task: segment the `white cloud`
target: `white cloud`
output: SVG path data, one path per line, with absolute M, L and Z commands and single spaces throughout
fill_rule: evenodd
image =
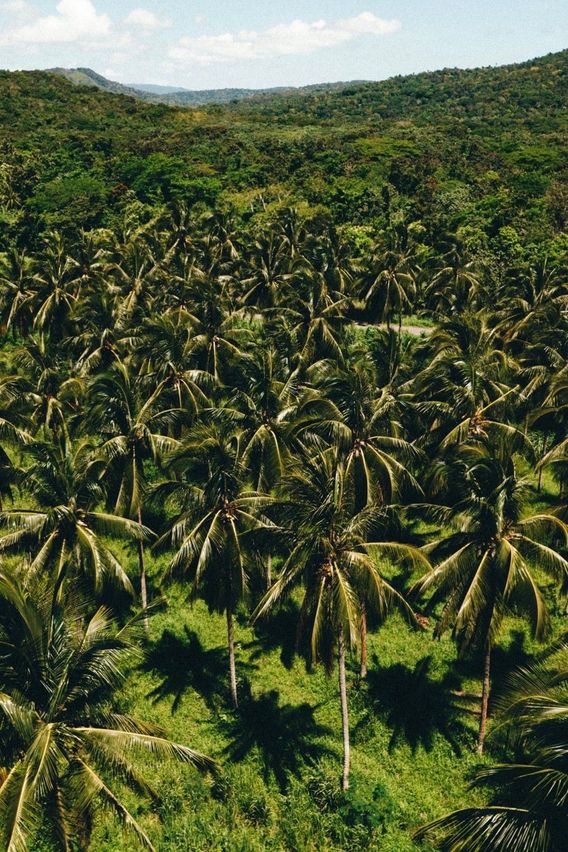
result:
M 98 14 L 91 0 L 60 0 L 56 7 L 57 14 L 37 18 L 32 23 L 10 30 L 0 37 L 0 43 L 16 44 L 23 43 L 31 44 L 48 43 L 67 43 L 87 40 L 91 41 L 109 34 L 111 30 L 111 20 L 106 14 Z
M 141 8 L 136 8 L 129 13 L 125 20 L 125 24 L 137 27 L 149 31 L 172 27 L 172 21 L 167 18 L 160 18 L 152 12 Z
M 355 17 L 333 22 L 322 20 L 311 22 L 296 20 L 288 24 L 280 24 L 263 31 L 243 31 L 212 36 L 182 37 L 169 52 L 170 57 L 178 62 L 203 65 L 216 63 L 267 58 L 290 55 L 309 54 L 324 48 L 329 48 L 340 45 L 366 35 L 382 36 L 396 32 L 402 27 L 399 20 L 383 20 L 370 12 L 365 12 Z
M 27 11 L 29 7 L 25 0 L 3 0 L 0 3 L 0 11 L 5 12 L 11 14 L 17 14 L 19 15 Z

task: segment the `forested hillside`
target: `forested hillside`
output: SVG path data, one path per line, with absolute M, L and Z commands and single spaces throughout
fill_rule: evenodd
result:
M 181 110 L 79 86 L 46 72 L 0 73 L 0 842 L 6 850 L 314 850 L 560 852 L 565 846 L 568 701 L 568 277 L 565 53 L 506 68 L 440 72 L 309 93 L 265 96 L 230 105 Z
M 41 226 L 70 227 L 77 220 L 92 227 L 111 223 L 126 203 L 136 200 L 149 205 L 178 200 L 231 209 L 248 220 L 278 207 L 303 204 L 307 214 L 330 213 L 337 225 L 354 225 L 361 239 L 399 216 L 425 229 L 428 242 L 447 230 L 465 229 L 467 240 L 485 250 L 490 240 L 499 251 L 534 251 L 534 245 L 546 243 L 548 252 L 558 253 L 555 238 L 566 222 L 567 51 L 523 65 L 477 71 L 450 71 L 366 84 L 308 96 L 262 98 L 229 108 L 168 109 L 73 86 L 60 77 L 39 72 L 0 75 L 0 121 L 2 129 L 4 221 L 28 239 Z
M 321 90 L 335 90 L 346 85 L 342 83 L 315 85 L 298 88 L 290 87 L 277 87 L 269 89 L 256 89 L 232 88 L 197 90 L 147 85 L 136 85 L 126 86 L 108 79 L 87 68 L 68 69 L 64 68 L 54 68 L 47 71 L 64 77 L 76 86 L 95 87 L 111 93 L 125 95 L 140 100 L 155 103 L 163 103 L 171 106 L 192 107 L 210 104 L 225 104 L 249 99 L 258 96 L 272 96 L 284 93 L 302 95 Z

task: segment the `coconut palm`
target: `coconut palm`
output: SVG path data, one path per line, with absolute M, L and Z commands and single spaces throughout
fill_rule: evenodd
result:
M 512 739 L 516 753 L 513 762 L 485 768 L 477 774 L 473 785 L 493 790 L 491 803 L 484 807 L 471 807 L 456 811 L 423 827 L 415 835 L 416 839 L 429 838 L 439 848 L 453 852 L 466 849 L 475 852 L 555 852 L 565 847 L 568 791 L 568 668 L 567 645 L 563 643 L 558 657 L 520 669 L 511 676 L 499 704 L 503 724 Z
M 23 587 L 16 579 L 0 571 L 0 762 L 3 768 L 0 784 L 0 830 L 3 848 L 10 852 L 33 849 L 40 830 L 47 833 L 61 850 L 88 850 L 94 819 L 101 808 L 109 810 L 143 847 L 154 849 L 150 839 L 125 802 L 120 789 L 124 786 L 154 802 L 160 800 L 157 790 L 132 762 L 136 755 L 149 756 L 152 762 L 174 759 L 205 770 L 214 768 L 213 762 L 197 751 L 169 740 L 162 728 L 116 710 L 116 697 L 124 684 L 136 646 L 135 622 L 117 631 L 107 610 L 100 608 L 84 621 L 82 607 L 56 605 L 44 584 Z
M 120 340 L 122 336 L 115 328 L 115 299 L 108 286 L 101 283 L 99 287 L 87 290 L 78 301 L 71 316 L 72 330 L 64 345 L 69 347 L 76 359 L 76 368 L 80 375 L 88 375 L 107 370 L 115 360 L 119 360 L 121 351 Z
M 237 323 L 236 317 L 230 310 L 230 301 L 227 291 L 227 280 L 200 274 L 193 282 L 188 297 L 191 302 L 191 311 L 187 318 L 193 325 L 193 333 L 188 352 L 194 367 L 209 372 L 216 382 L 223 379 L 233 364 L 247 357 L 243 347 L 252 340 L 250 330 Z
M 153 249 L 149 239 L 139 234 L 122 246 L 116 245 L 109 266 L 109 271 L 112 275 L 112 292 L 115 297 L 115 320 L 118 328 L 125 329 L 148 309 L 152 298 L 153 286 L 160 274 L 160 265 L 161 259 Z
M 239 604 L 245 597 L 248 589 L 250 546 L 256 536 L 276 527 L 261 511 L 271 501 L 248 486 L 246 466 L 243 461 L 240 437 L 229 424 L 215 422 L 211 425 L 199 424 L 193 428 L 181 446 L 169 457 L 169 469 L 178 477 L 158 486 L 154 495 L 179 508 L 170 530 L 159 542 L 163 544 L 171 543 L 176 552 L 166 573 L 166 580 L 176 576 L 190 579 L 192 596 L 203 595 L 211 610 L 226 614 L 230 693 L 233 706 L 238 707 L 238 696 L 234 640 L 234 614 Z
M 69 421 L 80 412 L 84 390 L 84 385 L 80 377 L 73 373 L 57 346 L 53 346 L 43 335 L 38 336 L 30 336 L 21 350 L 19 362 L 24 369 L 24 375 L 20 380 L 20 390 L 36 433 L 48 439 L 57 440 L 68 436 Z
M 504 285 L 500 307 L 497 313 L 498 324 L 502 328 L 507 345 L 516 350 L 530 342 L 531 338 L 540 327 L 549 328 L 556 324 L 567 304 L 568 296 L 566 285 L 566 270 L 559 264 L 554 264 L 547 257 L 533 264 L 509 271 L 509 275 Z
M 35 271 L 34 261 L 23 251 L 13 248 L 0 257 L 0 315 L 2 324 L 11 332 L 14 339 L 18 335 L 23 338 L 29 333 L 33 322 L 33 312 L 32 301 L 34 294 L 33 283 Z
M 475 259 L 469 256 L 465 246 L 454 235 L 446 236 L 447 250 L 441 257 L 435 259 L 431 273 L 431 278 L 425 289 L 425 297 L 428 304 L 442 316 L 446 316 L 450 313 L 458 313 L 470 306 L 480 291 L 482 280 L 481 271 Z
M 291 261 L 287 245 L 271 230 L 269 233 L 258 238 L 253 247 L 252 251 L 247 258 L 246 278 L 240 283 L 244 289 L 242 300 L 244 305 L 253 307 L 257 310 L 273 309 L 283 302 L 287 295 L 291 295 L 291 287 L 294 275 L 294 265 Z
M 33 280 L 34 293 L 31 304 L 34 316 L 33 324 L 42 337 L 48 334 L 53 341 L 60 340 L 64 337 L 69 318 L 77 301 L 78 287 L 75 262 L 69 254 L 61 234 L 54 232 L 45 237 L 45 248 L 40 260 L 40 264 Z
M 400 338 L 403 313 L 412 311 L 416 290 L 416 276 L 411 253 L 408 247 L 401 246 L 397 241 L 388 240 L 386 245 L 381 244 L 376 247 L 367 269 L 363 275 L 360 287 L 361 296 L 366 304 L 367 310 L 390 328 L 393 316 L 397 317 Z
M 389 387 L 377 389 L 370 364 L 360 360 L 346 369 L 332 370 L 330 374 L 322 371 L 320 384 L 323 397 L 328 401 L 327 417 L 316 424 L 315 431 L 319 431 L 329 439 L 345 466 L 345 474 L 353 491 L 355 511 L 360 511 L 366 506 L 385 506 L 394 502 L 400 502 L 411 496 L 417 497 L 422 490 L 406 465 L 418 459 L 418 451 L 400 436 L 401 426 L 396 421 L 398 402 Z M 361 602 L 361 677 L 365 677 L 367 670 L 367 637 L 366 604 L 363 598 Z
M 38 442 L 31 443 L 25 450 L 33 462 L 26 472 L 26 490 L 38 508 L 33 505 L 28 508 L 8 508 L 0 513 L 0 526 L 8 531 L 0 539 L 0 553 L 27 553 L 31 558 L 29 576 L 46 573 L 52 578 L 56 597 L 65 580 L 84 576 L 92 589 L 99 595 L 108 584 L 132 593 L 131 583 L 120 561 L 107 544 L 106 538 L 131 542 L 144 541 L 151 537 L 150 531 L 135 522 L 100 511 L 99 506 L 104 497 L 98 474 L 99 463 L 93 460 L 93 447 L 85 441 L 74 446 L 67 440 L 60 444 L 54 445 Z
M 163 383 L 163 399 L 171 405 L 195 415 L 208 404 L 208 394 L 215 385 L 215 380 L 208 371 L 192 368 L 193 330 L 199 322 L 186 309 L 173 308 L 158 316 L 146 317 L 133 334 L 124 340 L 132 354 L 131 360 L 143 377 L 143 384 L 150 387 Z
M 329 449 L 311 459 L 307 459 L 287 477 L 284 487 L 286 502 L 280 513 L 286 517 L 292 538 L 292 548 L 278 578 L 255 610 L 253 621 L 264 616 L 297 585 L 303 585 L 303 597 L 298 628 L 299 645 L 309 662 L 323 661 L 327 670 L 331 670 L 334 651 L 337 651 L 343 738 L 343 761 L 342 786 L 345 791 L 349 785 L 350 763 L 349 718 L 346 679 L 346 646 L 355 646 L 360 617 L 360 603 L 362 596 L 381 618 L 396 605 L 413 621 L 412 611 L 399 592 L 380 575 L 378 559 L 380 554 L 420 562 L 425 557 L 410 546 L 391 542 L 374 542 L 373 536 L 383 519 L 383 511 L 373 505 L 358 512 L 353 509 L 353 492 L 343 464 L 337 462 L 336 454 Z
M 89 390 L 89 405 L 84 426 L 102 437 L 102 442 L 96 452 L 103 465 L 99 473 L 106 486 L 107 502 L 121 518 L 135 520 L 142 526 L 144 500 L 146 485 L 145 462 L 158 462 L 164 454 L 172 450 L 177 443 L 170 433 L 182 419 L 183 412 L 176 407 L 164 407 L 161 400 L 167 380 L 160 381 L 150 392 L 125 363 L 116 361 L 107 372 L 95 376 Z M 146 608 L 148 602 L 144 545 L 144 537 L 138 537 L 137 542 L 142 608 Z
M 426 418 L 430 428 L 425 436 L 426 443 L 438 442 L 442 448 L 467 440 L 472 441 L 488 437 L 497 440 L 505 434 L 523 440 L 513 422 L 517 404 L 521 398 L 519 385 L 515 382 L 517 365 L 502 349 L 497 331 L 488 327 L 487 318 L 480 314 L 464 314 L 457 318 L 443 322 L 423 345 L 421 355 L 427 365 L 409 384 L 416 397 L 415 410 Z
M 483 752 L 486 730 L 491 670 L 491 655 L 505 614 L 512 609 L 529 619 L 534 636 L 541 640 L 548 634 L 549 622 L 546 601 L 536 579 L 534 565 L 551 575 L 564 593 L 568 592 L 568 562 L 554 546 L 568 542 L 568 528 L 557 516 L 544 512 L 524 517 L 522 507 L 527 483 L 517 478 L 511 449 L 506 444 L 500 457 L 483 447 L 462 448 L 460 460 L 454 468 L 454 481 L 458 488 L 453 507 L 436 507 L 432 515 L 444 523 L 453 525 L 454 531 L 426 547 L 434 566 L 415 584 L 414 591 L 422 595 L 433 593 L 431 602 L 443 601 L 443 608 L 435 632 L 438 636 L 451 627 L 461 653 L 477 650 L 483 654 L 483 676 L 478 751 Z
M 298 368 L 303 369 L 324 358 L 332 358 L 341 363 L 344 359 L 343 332 L 347 322 L 346 314 L 349 306 L 348 300 L 342 296 L 330 295 L 323 280 L 317 277 L 312 277 L 305 297 L 295 298 L 290 306 L 282 309 L 281 314 L 289 330 L 290 360 Z
M 406 493 L 420 493 L 420 487 L 406 466 L 420 457 L 418 451 L 401 436 L 402 424 L 397 422 L 398 402 L 390 387 L 378 388 L 370 361 L 360 360 L 343 369 L 327 369 L 327 364 L 320 372 L 318 384 L 323 397 L 331 403 L 327 409 L 328 418 L 319 423 L 317 427 L 338 451 L 345 464 L 345 475 L 352 478 L 357 511 L 373 503 L 383 504 L 401 501 Z

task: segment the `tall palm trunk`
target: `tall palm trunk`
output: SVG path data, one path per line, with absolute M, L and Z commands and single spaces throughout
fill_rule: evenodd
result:
M 484 658 L 484 665 L 482 689 L 481 708 L 481 713 L 478 744 L 477 749 L 478 754 L 483 755 L 486 730 L 490 685 L 490 676 L 491 644 L 489 638 L 486 644 Z
M 272 554 L 270 553 L 267 557 L 266 577 L 266 581 L 267 589 L 270 589 L 272 585 Z
M 234 632 L 232 606 L 228 603 L 226 611 L 229 660 L 230 694 L 233 706 L 236 710 L 238 707 L 238 699 L 237 686 L 234 641 Z
M 140 538 L 137 543 L 140 580 L 140 590 L 141 604 L 144 611 L 148 606 L 147 583 L 145 564 L 144 545 Z M 139 506 L 137 511 L 138 523 L 142 526 L 142 516 L 141 507 Z M 149 626 L 148 616 L 144 615 L 144 625 L 146 632 L 148 632 Z
M 537 492 L 540 494 L 542 490 L 543 466 L 542 463 L 539 468 L 537 487 Z M 542 459 L 546 454 L 547 450 L 548 438 L 548 434 L 546 432 L 543 440 L 542 455 Z
M 338 643 L 339 689 L 341 708 L 343 740 L 343 761 L 342 788 L 345 792 L 349 787 L 350 759 L 350 743 L 349 728 L 348 705 L 346 683 L 345 658 L 345 643 L 343 629 L 339 630 Z
M 360 640 L 361 644 L 360 663 L 360 675 L 361 679 L 366 678 L 367 674 L 367 624 L 366 605 L 364 601 L 361 604 L 360 629 Z

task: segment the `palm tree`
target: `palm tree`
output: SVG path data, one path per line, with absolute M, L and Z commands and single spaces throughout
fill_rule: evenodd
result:
M 334 370 L 329 375 L 323 370 L 320 385 L 324 398 L 329 401 L 327 416 L 313 427 L 329 439 L 345 465 L 345 475 L 353 489 L 355 512 L 361 511 L 365 506 L 375 505 L 382 507 L 422 493 L 418 483 L 405 465 L 418 459 L 418 451 L 399 435 L 402 427 L 395 420 L 398 404 L 389 387 L 377 389 L 373 372 L 368 363 L 359 360 L 347 369 Z M 366 602 L 361 600 L 361 662 L 360 675 L 364 678 L 367 672 L 367 633 Z
M 533 567 L 535 563 L 559 582 L 563 593 L 568 592 L 568 562 L 550 542 L 568 542 L 568 528 L 558 517 L 544 512 L 524 517 L 522 511 L 526 483 L 517 479 L 511 452 L 506 443 L 500 458 L 483 447 L 462 448 L 460 462 L 453 470 L 458 489 L 453 507 L 434 507 L 433 516 L 444 523 L 453 525 L 455 531 L 426 546 L 434 566 L 415 584 L 414 591 L 420 594 L 433 592 L 432 603 L 442 600 L 444 604 L 435 632 L 438 636 L 451 626 L 461 654 L 477 648 L 483 652 L 483 676 L 478 751 L 483 754 L 489 700 L 491 652 L 498 638 L 499 630 L 506 612 L 512 609 L 529 617 L 535 638 L 541 639 L 547 634 L 549 623 L 546 602 L 534 576 Z
M 303 585 L 303 597 L 298 628 L 298 637 L 301 648 L 310 664 L 322 659 L 327 669 L 331 670 L 333 654 L 337 650 L 343 738 L 343 761 L 342 786 L 345 791 L 349 787 L 350 759 L 349 718 L 346 679 L 346 644 L 355 645 L 360 616 L 360 602 L 363 596 L 380 617 L 384 617 L 392 606 L 397 606 L 413 621 L 413 613 L 400 594 L 379 574 L 378 554 L 409 558 L 414 562 L 423 562 L 424 556 L 409 546 L 390 542 L 374 542 L 371 535 L 383 521 L 382 511 L 373 505 L 355 513 L 353 509 L 353 493 L 345 474 L 344 464 L 338 463 L 334 451 L 328 450 L 311 459 L 302 460 L 302 466 L 291 473 L 284 484 L 286 502 L 281 513 L 286 516 L 293 541 L 291 551 L 278 578 L 259 604 L 253 615 L 253 621 L 264 616 L 296 585 Z
M 394 314 L 398 319 L 399 339 L 401 335 L 402 317 L 404 312 L 410 313 L 413 307 L 416 290 L 416 272 L 413 262 L 413 257 L 408 246 L 396 239 L 387 239 L 386 244 L 379 244 L 375 249 L 368 268 L 363 274 L 360 291 L 368 310 L 374 314 L 380 322 L 385 322 L 389 329 Z
M 18 376 L 6 376 L 0 380 L 0 513 L 3 508 L 3 497 L 12 497 L 11 487 L 17 482 L 20 473 L 17 468 L 8 451 L 12 448 L 21 448 L 30 442 L 32 438 L 26 428 L 28 424 L 23 412 L 21 388 L 21 383 Z
M 478 773 L 474 782 L 474 786 L 493 789 L 492 801 L 488 806 L 467 808 L 454 812 L 423 827 L 415 835 L 416 840 L 426 838 L 437 843 L 437 847 L 452 852 L 468 849 L 474 852 L 525 852 L 556 852 L 566 846 L 566 808 L 568 781 L 568 749 L 566 735 L 568 724 L 568 683 L 567 646 L 565 642 L 561 647 L 560 660 L 538 663 L 514 672 L 500 701 L 502 724 L 512 737 L 517 756 L 514 762 L 485 768 Z
M 273 348 L 263 348 L 242 367 L 239 385 L 227 400 L 223 399 L 223 405 L 216 409 L 216 415 L 225 419 L 229 416 L 242 432 L 241 440 L 243 463 L 249 468 L 255 489 L 261 492 L 269 492 L 277 487 L 293 457 L 303 446 L 302 436 L 322 418 L 329 414 L 329 407 L 314 388 L 301 382 L 297 373 L 288 373 L 285 362 Z
M 527 345 L 538 329 L 544 327 L 548 329 L 557 322 L 566 304 L 566 270 L 552 262 L 547 257 L 532 264 L 510 271 L 501 295 L 501 304 L 497 313 L 498 325 L 502 329 L 507 345 L 517 349 Z
M 239 434 L 222 422 L 215 422 L 211 425 L 197 424 L 180 447 L 169 457 L 169 467 L 178 478 L 163 483 L 154 491 L 156 496 L 181 509 L 168 533 L 159 541 L 163 544 L 171 543 L 176 550 L 165 577 L 178 575 L 190 577 L 193 596 L 202 593 L 211 610 L 226 614 L 230 691 L 233 707 L 238 707 L 233 615 L 248 590 L 248 544 L 274 526 L 261 511 L 270 502 L 268 497 L 259 494 L 248 487 Z
M 207 393 L 215 386 L 215 381 L 209 372 L 191 367 L 194 342 L 193 331 L 198 322 L 185 308 L 172 308 L 158 316 L 146 317 L 134 333 L 125 339 L 132 354 L 131 361 L 135 364 L 143 378 L 144 385 L 155 386 L 165 381 L 163 392 L 164 399 L 171 397 L 170 404 L 195 415 L 209 403 Z
M 475 259 L 469 257 L 467 249 L 455 235 L 450 235 L 445 239 L 448 244 L 447 251 L 440 257 L 435 258 L 431 279 L 425 290 L 426 303 L 442 316 L 446 316 L 450 313 L 458 313 L 471 306 L 473 301 L 479 293 L 482 281 L 479 266 Z
M 34 261 L 23 251 L 13 248 L 1 256 L 0 263 L 0 315 L 2 323 L 12 334 L 13 338 L 26 336 L 30 331 L 33 321 L 32 299 L 34 294 L 33 284 L 34 276 Z
M 20 351 L 20 363 L 25 372 L 20 382 L 20 390 L 36 433 L 42 435 L 49 441 L 68 437 L 68 422 L 80 412 L 84 389 L 83 380 L 74 374 L 61 354 L 59 347 L 51 344 L 43 335 L 38 337 L 30 336 Z
M 119 360 L 122 348 L 119 334 L 115 328 L 114 299 L 109 287 L 101 283 L 99 287 L 88 290 L 81 295 L 71 316 L 71 332 L 69 338 L 63 342 L 64 346 L 69 346 L 76 359 L 76 368 L 80 375 L 87 375 L 107 370 L 115 360 Z
M 344 348 L 343 331 L 347 322 L 346 313 L 350 303 L 346 297 L 328 292 L 324 281 L 316 276 L 311 278 L 305 297 L 297 297 L 286 307 L 281 310 L 281 316 L 289 330 L 290 342 L 290 361 L 299 369 L 305 369 L 315 362 L 324 358 L 331 358 L 341 363 L 344 359 Z
M 515 382 L 517 366 L 502 349 L 497 331 L 488 327 L 487 318 L 481 314 L 464 314 L 457 318 L 443 322 L 422 347 L 421 356 L 428 364 L 408 385 L 412 387 L 416 400 L 415 408 L 418 413 L 427 417 L 429 428 L 425 430 L 425 442 L 431 443 L 435 440 L 443 448 L 459 442 L 481 440 L 488 436 L 496 440 L 505 435 L 522 437 L 511 421 L 516 413 L 515 404 L 520 400 L 520 388 Z
M 107 488 L 107 501 L 119 516 L 136 521 L 142 526 L 144 497 L 146 488 L 145 461 L 159 462 L 163 455 L 173 450 L 177 443 L 169 433 L 181 421 L 183 413 L 178 407 L 163 407 L 161 400 L 167 380 L 160 381 L 150 392 L 146 390 L 140 379 L 136 379 L 126 364 L 116 361 L 107 372 L 95 376 L 89 391 L 90 404 L 85 420 L 85 427 L 103 437 L 96 453 L 105 465 L 99 473 Z M 144 537 L 137 537 L 141 602 L 144 610 L 148 601 L 144 547 Z
M 295 456 L 303 447 L 312 426 L 316 428 L 318 422 L 330 416 L 328 404 L 316 391 L 299 380 L 297 373 L 287 374 L 285 365 L 274 348 L 262 349 L 257 358 L 252 358 L 242 367 L 241 384 L 221 407 L 212 410 L 213 416 L 232 420 L 241 431 L 242 463 L 249 470 L 254 488 L 260 493 L 272 493 L 277 490 L 286 470 L 293 462 Z M 272 552 L 270 548 L 267 555 L 266 582 L 269 588 L 272 582 Z M 267 545 L 273 537 L 268 535 Z
M 257 310 L 274 309 L 290 294 L 291 283 L 294 276 L 294 264 L 291 260 L 286 244 L 271 229 L 269 233 L 258 238 L 247 260 L 246 277 L 241 283 L 244 289 L 242 299 L 244 306 L 251 306 Z
M 368 361 L 360 360 L 343 369 L 321 370 L 318 383 L 323 397 L 331 403 L 327 409 L 327 419 L 320 422 L 316 427 L 337 449 L 345 463 L 345 475 L 352 478 L 357 511 L 373 503 L 384 504 L 401 501 L 405 493 L 420 493 L 420 487 L 406 466 L 420 457 L 418 451 L 401 436 L 402 424 L 397 421 L 398 403 L 390 387 L 378 388 L 372 367 Z
M 100 805 L 111 811 L 145 848 L 153 849 L 150 839 L 112 784 L 113 780 L 156 802 L 160 795 L 132 762 L 133 755 L 150 755 L 154 760 L 175 759 L 206 771 L 215 767 L 212 761 L 197 751 L 169 740 L 159 727 L 113 709 L 116 697 L 123 686 L 136 645 L 135 621 L 117 631 L 107 610 L 100 608 L 84 622 L 82 610 L 54 603 L 44 584 L 23 587 L 16 579 L 1 572 L 0 577 L 0 645 L 0 761 L 4 769 L 0 782 L 0 822 L 3 847 L 10 852 L 33 848 L 38 831 L 47 829 L 62 850 L 89 849 L 93 820 Z
M 26 447 L 33 464 L 26 472 L 26 489 L 39 508 L 10 508 L 0 512 L 0 525 L 9 531 L 0 538 L 0 553 L 13 552 L 31 554 L 32 560 L 28 570 L 31 577 L 47 571 L 53 580 L 56 597 L 66 579 L 85 575 L 95 592 L 100 593 L 108 582 L 132 594 L 131 583 L 119 560 L 105 542 L 106 537 L 127 541 L 144 541 L 151 536 L 150 531 L 135 522 L 99 511 L 99 505 L 104 496 L 99 479 L 97 464 L 93 459 L 93 448 L 86 442 L 73 447 L 67 440 L 61 446 L 35 442 Z
M 188 295 L 193 310 L 187 315 L 187 320 L 192 323 L 193 334 L 187 354 L 196 368 L 210 373 L 216 382 L 224 378 L 229 368 L 236 362 L 240 362 L 247 357 L 243 349 L 243 344 L 249 342 L 251 338 L 250 330 L 237 324 L 235 314 L 229 310 L 229 304 L 226 289 L 226 281 L 200 274 L 194 280 Z
M 41 259 L 41 270 L 34 275 L 34 294 L 32 300 L 32 308 L 34 316 L 33 324 L 42 336 L 49 335 L 50 339 L 58 342 L 65 334 L 69 318 L 77 301 L 78 286 L 75 263 L 68 253 L 61 234 L 55 232 L 48 234 L 45 240 L 45 249 Z

